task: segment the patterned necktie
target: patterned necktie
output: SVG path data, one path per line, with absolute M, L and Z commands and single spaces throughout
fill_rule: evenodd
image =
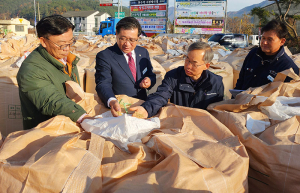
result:
M 127 53 L 128 58 L 129 56 L 128 63 L 129 67 L 133 76 L 135 81 L 136 81 L 136 69 L 134 60 L 132 56 L 132 53 L 130 52 L 131 53 Z

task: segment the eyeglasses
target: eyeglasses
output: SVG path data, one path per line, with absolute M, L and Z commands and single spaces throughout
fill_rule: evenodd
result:
M 131 44 L 136 43 L 134 42 L 138 41 L 138 39 L 132 38 L 130 38 L 120 37 L 119 40 L 124 43 L 125 42 L 129 41 Z
M 74 45 L 76 42 L 76 40 L 74 39 L 72 39 L 72 43 L 69 44 L 59 45 L 50 40 L 51 39 L 45 38 L 48 40 L 58 47 L 60 50 L 63 50 L 70 46 L 70 47 Z
M 184 56 L 185 62 L 186 65 L 190 64 L 193 66 L 191 67 L 195 69 L 201 66 L 206 65 L 204 64 L 198 65 L 194 63 L 191 63 L 188 57 L 186 56 Z

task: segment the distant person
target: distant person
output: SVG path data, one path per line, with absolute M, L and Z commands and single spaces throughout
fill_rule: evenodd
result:
M 57 115 L 63 115 L 68 117 L 75 122 L 79 122 L 88 117 L 85 110 L 66 96 L 65 83 L 66 81 L 71 80 L 79 83 L 79 77 L 76 65 L 80 59 L 70 53 L 70 46 L 75 43 L 73 36 L 74 25 L 67 19 L 59 15 L 54 15 L 43 18 L 39 21 L 36 27 L 38 37 L 41 45 L 32 52 L 24 61 L 21 66 L 17 75 L 17 79 L 19 87 L 19 93 L 23 118 L 24 129 L 30 129 L 36 126 L 40 123 L 49 119 Z
M 272 20 L 262 28 L 262 36 L 260 44 L 260 47 L 252 49 L 246 57 L 239 75 L 235 89 L 241 90 L 245 90 L 251 87 L 258 87 L 272 82 L 278 73 L 287 69 L 292 68 L 296 74 L 299 74 L 299 69 L 290 57 L 286 54 L 284 49 L 284 45 L 286 41 L 285 37 L 287 36 L 288 32 L 287 28 L 284 23 L 280 22 L 276 20 Z M 285 82 L 289 82 L 291 79 L 286 77 Z
M 224 92 L 224 88 L 221 76 L 217 75 L 207 70 L 214 55 L 212 49 L 207 43 L 201 42 L 197 42 L 190 45 L 184 66 L 179 67 L 170 71 L 166 74 L 162 84 L 158 87 L 156 92 L 148 96 L 147 100 L 140 106 L 131 108 L 130 110 L 135 111 L 145 118 L 154 116 L 159 110 L 163 106 L 167 105 L 169 98 L 171 103 L 182 106 L 202 109 L 206 109 L 209 104 L 223 100 Z
M 136 45 L 142 30 L 140 23 L 134 17 L 125 17 L 118 22 L 116 28 L 116 35 L 117 43 L 113 46 L 109 47 L 103 51 L 99 52 L 96 57 L 96 74 L 95 72 L 96 90 L 99 97 L 106 106 L 111 108 L 111 111 L 114 116 L 118 116 L 118 111 L 121 111 L 120 105 L 115 96 L 116 95 L 124 94 L 136 98 L 144 100 L 147 98 L 147 94 L 146 89 L 150 89 L 156 84 L 156 76 L 153 72 L 153 68 L 150 60 L 148 51 L 144 48 Z

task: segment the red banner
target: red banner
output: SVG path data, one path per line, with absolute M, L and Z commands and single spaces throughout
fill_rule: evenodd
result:
M 141 11 L 145 11 L 154 10 L 159 11 L 157 10 L 161 11 L 166 10 L 166 5 L 147 5 L 143 6 L 131 6 L 131 10 L 132 12 Z
M 105 4 L 100 4 L 100 6 L 112 6 L 114 4 L 110 3 L 103 3 Z

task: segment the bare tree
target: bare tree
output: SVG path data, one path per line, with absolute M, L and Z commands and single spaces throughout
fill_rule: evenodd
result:
M 296 20 L 300 19 L 299 18 L 299 16 L 295 15 L 297 14 L 291 15 L 288 14 L 291 8 L 291 6 L 297 6 L 300 4 L 300 0 L 270 0 L 273 1 L 276 3 L 279 14 L 278 15 L 278 19 L 286 24 L 286 25 L 289 29 L 290 36 L 297 42 L 297 46 L 298 44 L 298 36 L 295 24 Z

